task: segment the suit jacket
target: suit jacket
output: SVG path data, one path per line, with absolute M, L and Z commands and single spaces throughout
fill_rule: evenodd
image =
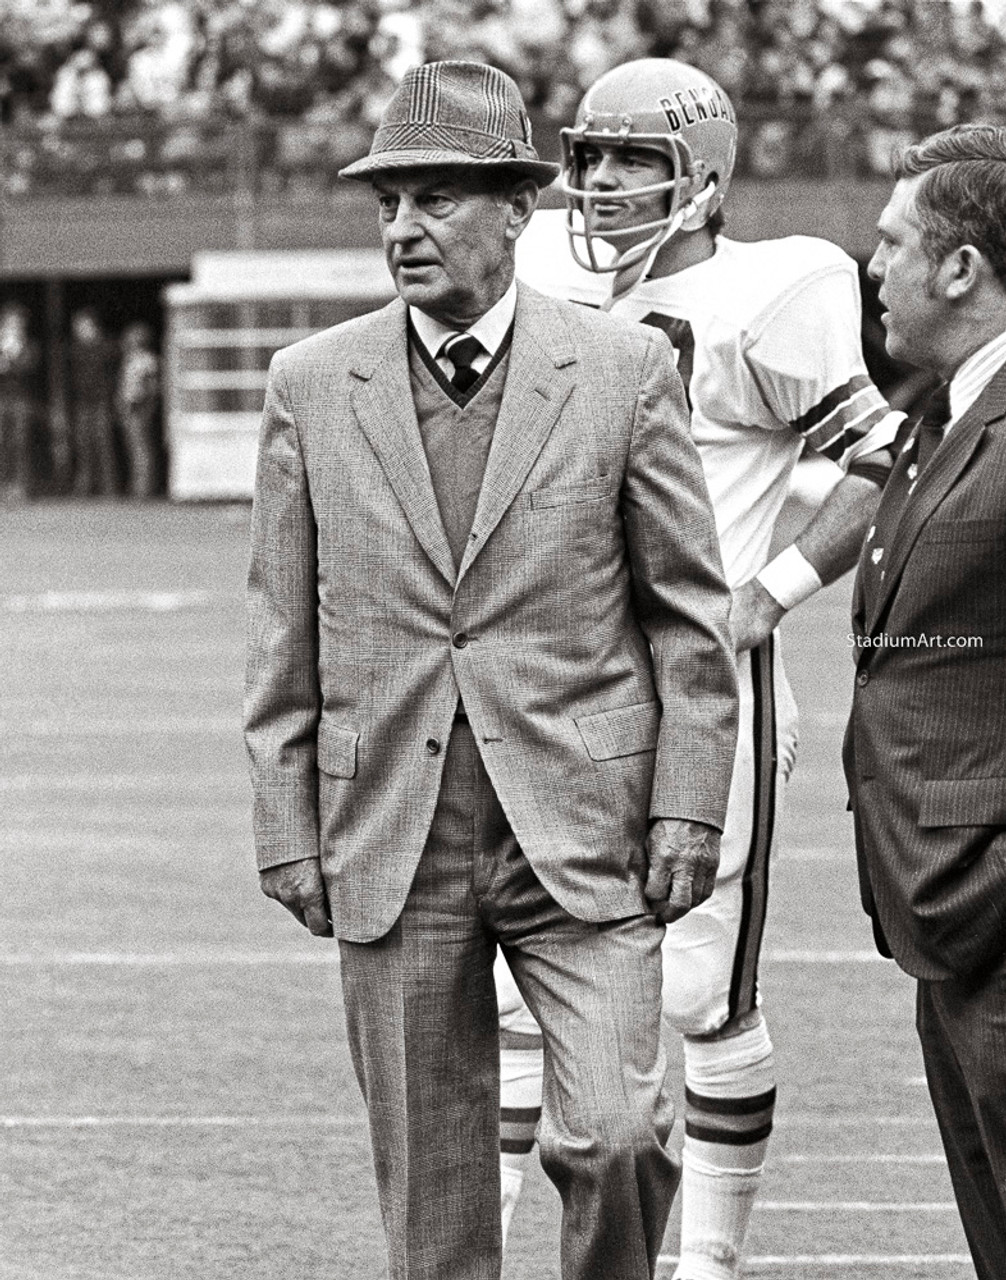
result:
M 437 507 L 413 406 L 407 359 L 406 307 L 399 300 L 279 352 L 271 367 L 260 441 L 250 567 L 246 731 L 253 780 L 255 839 L 260 867 L 320 855 L 337 936 L 362 942 L 386 933 L 401 911 L 429 830 L 459 692 L 489 775 L 520 845 L 544 885 L 572 915 L 593 921 L 643 911 L 644 841 L 649 816 L 681 816 L 722 826 L 734 752 L 735 686 L 725 587 L 711 511 L 669 345 L 662 334 L 520 288 L 503 398 L 467 550 L 457 571 Z
M 911 441 L 897 460 L 859 563 L 854 598 L 857 669 L 854 699 L 844 755 L 854 817 L 864 905 L 874 919 L 881 948 L 912 975 L 933 980 L 969 974 L 1004 956 L 1006 943 L 1006 369 L 1002 369 L 963 418 L 954 425 L 909 494 L 916 449 Z M 968 647 L 937 645 L 937 639 L 974 638 Z M 917 637 L 914 647 L 905 647 L 905 637 Z

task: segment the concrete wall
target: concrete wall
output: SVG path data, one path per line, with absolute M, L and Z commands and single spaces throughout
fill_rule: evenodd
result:
M 376 246 L 379 242 L 373 199 L 366 189 L 347 183 L 330 197 L 252 199 L 240 192 L 230 197 L 33 197 L 0 201 L 0 279 L 61 279 L 92 276 L 175 276 L 187 274 L 194 254 L 205 249 L 255 249 L 346 248 Z M 728 198 L 728 234 L 746 240 L 797 233 L 814 234 L 833 240 L 862 261 L 869 257 L 875 245 L 875 222 L 891 188 L 887 180 L 874 183 L 738 180 Z M 561 202 L 558 192 L 545 192 L 542 203 L 553 206 Z

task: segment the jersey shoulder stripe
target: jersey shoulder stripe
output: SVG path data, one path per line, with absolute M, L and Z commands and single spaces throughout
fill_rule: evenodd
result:
M 815 406 L 790 423 L 800 435 L 808 435 L 822 424 L 829 417 L 852 399 L 856 394 L 873 384 L 867 374 L 863 374 L 852 378 L 843 386 L 834 389 Z
M 888 405 L 868 374 L 853 376 L 844 386 L 834 389 L 816 406 L 790 425 L 802 436 L 810 448 L 837 462 L 855 442 L 863 439 L 889 412 Z

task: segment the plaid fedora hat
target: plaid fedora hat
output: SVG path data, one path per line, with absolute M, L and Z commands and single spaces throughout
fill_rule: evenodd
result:
M 381 172 L 426 166 L 448 166 L 507 169 L 547 186 L 559 173 L 559 165 L 541 161 L 531 142 L 531 125 L 517 85 L 506 73 L 486 64 L 459 61 L 432 62 L 409 69 L 385 109 L 368 154 L 340 171 L 341 177 L 366 180 Z

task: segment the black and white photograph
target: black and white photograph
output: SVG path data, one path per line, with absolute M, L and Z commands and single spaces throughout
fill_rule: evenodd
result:
M 1006 1280 L 1006 0 L 0 0 L 0 1280 Z

